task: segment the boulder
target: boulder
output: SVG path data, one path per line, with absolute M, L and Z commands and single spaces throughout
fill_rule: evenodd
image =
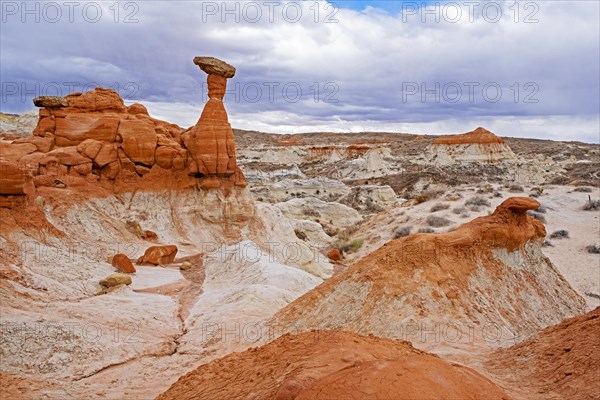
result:
M 94 158 L 94 163 L 101 168 L 113 162 L 117 161 L 118 157 L 117 147 L 115 143 L 103 143 L 100 150 Z
M 127 113 L 131 115 L 144 115 L 149 116 L 149 114 L 145 106 L 139 103 L 134 103 L 127 107 Z
M 4 141 L 0 141 L 0 159 L 8 161 L 17 161 L 22 157 L 26 155 L 37 151 L 37 147 L 31 143 L 9 143 Z
M 163 146 L 159 146 L 156 150 L 156 162 L 161 168 L 168 169 L 172 168 L 173 164 L 173 160 L 175 156 L 179 153 L 175 148 L 171 147 Z
M 130 275 L 122 273 L 114 273 L 99 281 L 99 285 L 107 287 L 111 287 L 119 285 L 129 285 L 132 283 L 132 279 Z
M 337 262 L 341 261 L 342 259 L 342 255 L 339 249 L 335 248 L 332 249 L 327 252 L 327 257 L 328 257 L 330 261 Z
M 87 139 L 93 139 L 106 142 L 115 142 L 120 119 L 116 116 L 112 115 L 99 115 L 80 113 L 70 113 L 65 117 L 56 119 L 56 126 L 55 133 L 57 146 L 75 146 L 81 143 Z
M 67 107 L 69 104 L 65 98 L 58 96 L 39 96 L 35 98 L 34 97 L 33 102 L 36 107 L 57 108 Z
M 35 191 L 32 176 L 26 167 L 22 164 L 0 160 L 0 195 L 20 195 L 33 194 Z
M 52 137 L 28 136 L 30 137 L 16 140 L 12 142 L 13 144 L 26 143 L 30 143 L 36 146 L 38 152 L 46 153 L 52 150 L 54 146 L 54 138 Z
M 91 163 L 91 160 L 87 157 L 83 155 L 78 152 L 75 146 L 69 147 L 59 147 L 46 154 L 49 156 L 56 157 L 60 163 L 67 166 L 71 166 L 88 163 Z
M 168 264 L 173 263 L 176 256 L 178 250 L 175 245 L 166 245 L 164 246 L 151 246 L 145 251 L 144 255 L 137 260 L 138 265 L 150 264 L 157 265 Z
M 221 76 L 225 78 L 231 78 L 235 75 L 236 69 L 229 64 L 223 61 L 213 57 L 199 56 L 194 58 L 193 62 L 200 67 L 200 69 L 208 74 L 215 74 Z
M 39 121 L 33 130 L 33 136 L 39 136 L 43 137 L 53 135 L 55 131 L 56 126 L 54 118 L 47 116 L 49 117 L 40 117 Z
M 155 153 L 158 139 L 154 129 L 154 125 L 150 121 L 131 119 L 121 121 L 118 130 L 118 134 L 121 140 L 121 147 L 129 159 L 136 163 L 143 164 L 147 166 L 152 166 L 155 162 Z
M 119 253 L 112 257 L 111 263 L 113 267 L 117 268 L 120 272 L 129 273 L 135 273 L 136 270 L 131 261 L 127 256 L 121 253 Z
M 88 158 L 93 160 L 95 158 L 102 147 L 102 142 L 94 139 L 87 139 L 82 142 L 76 147 L 78 152 L 84 156 Z
M 113 90 L 99 87 L 92 90 L 85 93 L 86 94 L 76 93 L 64 97 L 68 100 L 68 112 L 106 112 L 125 113 L 127 112 L 127 108 L 118 93 Z

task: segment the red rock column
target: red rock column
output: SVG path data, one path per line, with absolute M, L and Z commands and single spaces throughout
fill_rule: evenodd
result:
M 235 139 L 222 101 L 225 94 L 227 79 L 234 76 L 235 68 L 221 61 L 211 57 L 197 57 L 193 60 L 204 71 L 208 74 L 207 80 L 209 100 L 205 106 L 200 118 L 192 130 L 182 136 L 187 149 L 196 164 L 197 171 L 190 170 L 205 175 L 233 175 L 238 171 L 235 155 Z

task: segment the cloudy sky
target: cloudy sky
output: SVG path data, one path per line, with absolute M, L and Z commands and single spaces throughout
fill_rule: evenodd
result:
M 175 122 L 185 127 L 195 123 L 206 99 L 205 74 L 192 63 L 193 56 L 208 55 L 220 58 L 237 67 L 236 77 L 229 80 L 226 104 L 233 127 L 281 133 L 316 131 L 391 131 L 421 133 L 462 133 L 482 125 L 500 135 L 598 142 L 600 133 L 600 32 L 599 1 L 458 1 L 452 2 L 326 1 L 142 1 L 26 2 L 1 0 L 0 68 L 2 89 L 1 112 L 19 113 L 32 108 L 31 99 L 38 95 L 63 95 L 99 85 L 115 89 L 129 102 L 144 102 L 153 116 Z

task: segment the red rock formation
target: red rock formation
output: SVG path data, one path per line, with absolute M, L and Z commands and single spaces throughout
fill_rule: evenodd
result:
M 222 101 L 225 91 L 226 77 L 233 76 L 235 69 L 227 64 L 212 58 L 200 58 L 199 65 L 208 72 L 209 92 L 210 98 L 197 125 L 184 135 L 178 126 L 150 117 L 145 107 L 140 104 L 133 104 L 127 107 L 117 93 L 109 89 L 97 88 L 84 94 L 74 93 L 64 97 L 41 97 L 34 99 L 34 104 L 45 107 L 40 109 L 39 120 L 32 137 L 16 140 L 11 143 L 0 141 L 0 160 L 19 163 L 31 173 L 35 187 L 54 186 L 60 181 L 60 187 L 75 187 L 92 192 L 98 187 L 114 192 L 134 190 L 138 188 L 163 190 L 193 187 L 204 189 L 237 186 L 242 187 L 246 186 L 245 178 L 236 163 L 234 138 Z M 1 178 L 0 187 L 14 185 L 9 177 L 4 183 Z
M 30 199 L 35 193 L 35 189 L 32 175 L 24 165 L 0 160 L 0 207 L 8 207 L 10 208 L 27 203 L 27 195 Z
M 225 94 L 227 79 L 235 74 L 235 69 L 227 64 L 213 58 L 198 57 L 193 61 L 209 74 L 207 78 L 209 99 L 196 125 L 189 131 L 181 135 L 193 161 L 189 173 L 205 175 L 230 175 L 235 176 L 238 172 L 235 156 L 235 139 L 222 101 Z
M 286 335 L 264 346 L 233 354 L 204 365 L 182 377 L 156 399 L 161 400 L 223 399 L 290 400 L 362 399 L 379 400 L 396 398 L 411 399 L 509 399 L 508 395 L 488 379 L 472 369 L 455 364 L 451 364 L 433 355 L 414 349 L 408 342 L 363 336 L 348 332 L 326 331 L 314 331 L 295 335 Z
M 339 249 L 336 248 L 330 249 L 327 254 L 328 259 L 333 262 L 338 262 L 342 260 L 342 255 Z
M 597 399 L 600 393 L 600 316 L 600 307 L 588 313 L 569 319 L 545 329 L 526 341 L 512 347 L 495 352 L 488 357 L 486 367 L 491 374 L 512 390 L 515 398 L 556 399 Z
M 479 127 L 473 131 L 462 134 L 446 136 L 438 138 L 432 143 L 436 144 L 480 144 L 501 143 L 505 143 L 504 139 L 497 136 L 493 133 L 481 127 Z
M 272 321 L 274 326 L 295 328 L 301 331 L 315 329 L 340 329 L 364 333 L 373 333 L 383 337 L 400 337 L 412 340 L 402 328 L 403 321 L 413 321 L 430 329 L 434 325 L 457 323 L 463 327 L 476 326 L 474 336 L 485 346 L 497 346 L 501 341 L 485 341 L 486 332 L 476 331 L 489 324 L 502 326 L 505 333 L 502 338 L 513 342 L 530 333 L 585 310 L 585 302 L 567 283 L 541 251 L 541 245 L 546 233 L 542 223 L 526 214 L 526 210 L 539 208 L 539 202 L 527 197 L 517 197 L 505 200 L 491 215 L 478 218 L 450 232 L 438 234 L 414 234 L 390 242 L 356 262 L 347 270 L 327 280 L 277 313 Z M 424 341 L 423 347 L 439 345 L 439 341 Z M 461 337 L 466 338 L 466 327 Z
M 175 259 L 178 250 L 175 245 L 167 245 L 163 246 L 152 246 L 147 249 L 142 257 L 137 260 L 138 265 L 150 264 L 154 265 L 171 264 Z
M 119 253 L 112 257 L 111 265 L 121 272 L 128 273 L 135 273 L 136 270 L 131 261 L 125 254 Z

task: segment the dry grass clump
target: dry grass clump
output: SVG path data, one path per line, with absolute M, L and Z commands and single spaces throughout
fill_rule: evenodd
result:
M 508 190 L 513 193 L 520 193 L 524 191 L 524 187 L 521 185 L 517 184 L 513 184 L 509 186 Z
M 395 234 L 394 232 L 394 237 L 395 239 L 405 237 L 411 234 L 412 227 L 408 226 L 404 226 L 396 230 Z
M 558 231 L 554 231 L 550 236 L 550 238 L 555 239 L 562 239 L 569 238 L 569 232 L 566 230 L 556 230 Z
M 600 246 L 596 245 L 590 245 L 586 247 L 587 252 L 593 254 L 600 254 Z
M 435 231 L 435 230 L 429 227 L 423 227 L 418 230 L 419 233 L 434 233 Z
M 445 218 L 431 215 L 427 217 L 426 222 L 429 226 L 436 227 L 444 227 L 450 225 L 451 221 Z
M 542 223 L 546 223 L 546 219 L 544 215 L 542 213 L 530 210 L 527 213 L 527 214 L 536 219 L 542 222 Z
M 431 207 L 430 212 L 435 212 L 448 209 L 450 208 L 450 204 L 438 203 Z
M 588 187 L 577 187 L 572 191 L 577 192 L 588 193 L 592 193 L 592 188 Z
M 592 211 L 599 210 L 600 208 L 600 200 L 591 200 L 591 199 L 583 206 L 583 210 L 588 211 Z
M 467 213 L 467 209 L 464 207 L 455 207 L 452 211 L 453 213 L 458 215 L 461 214 Z
M 465 202 L 465 206 L 483 206 L 490 207 L 491 205 L 490 201 L 485 198 L 481 196 L 474 196 L 469 199 Z

